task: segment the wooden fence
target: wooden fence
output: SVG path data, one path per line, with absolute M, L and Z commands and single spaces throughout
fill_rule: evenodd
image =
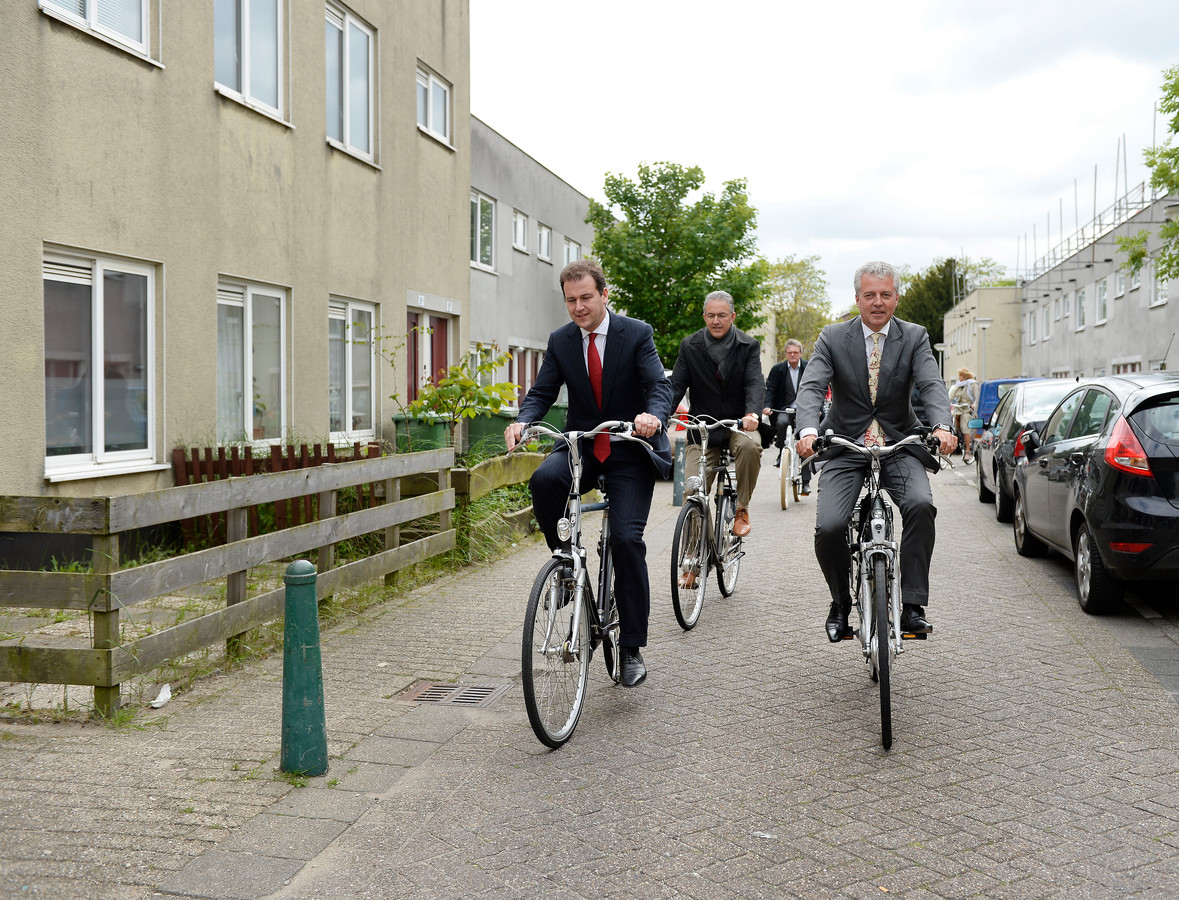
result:
M 118 707 L 121 683 L 171 660 L 240 635 L 283 614 L 283 588 L 247 597 L 247 574 L 250 568 L 317 550 L 319 598 L 383 576 L 455 547 L 450 511 L 455 507 L 455 491 L 449 484 L 455 454 L 448 448 L 238 477 L 125 496 L 89 498 L 0 496 L 0 531 L 91 535 L 93 564 L 89 572 L 0 571 L 0 607 L 88 611 L 92 618 L 91 647 L 37 646 L 30 640 L 0 642 L 0 681 L 94 686 L 96 711 L 108 715 Z M 118 536 L 124 532 L 207 516 L 224 517 L 227 543 L 137 567 L 120 569 Z M 120 610 L 218 578 L 226 578 L 226 607 L 121 645 Z M 248 510 L 265 503 L 305 502 L 314 497 L 318 518 L 269 534 L 248 536 Z M 384 534 L 384 550 L 336 568 L 333 544 L 374 532 Z M 383 484 L 382 503 L 336 515 L 337 492 L 375 483 Z M 435 514 L 440 518 L 438 532 L 401 544 L 400 525 Z M 402 499 L 401 481 L 430 473 L 430 491 Z M 507 477 L 518 479 L 524 459 L 506 465 Z

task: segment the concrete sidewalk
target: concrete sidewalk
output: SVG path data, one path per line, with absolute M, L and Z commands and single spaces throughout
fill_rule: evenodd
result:
M 918 897 L 1166 897 L 1179 893 L 1179 707 L 1102 620 L 1081 613 L 1056 561 L 1015 557 L 1010 534 L 977 499 L 971 472 L 946 472 L 934 479 L 940 537 L 933 567 L 932 640 L 912 644 L 894 672 L 894 747 L 886 754 L 879 745 L 877 694 L 851 642 L 830 646 L 821 631 L 828 601 L 811 547 L 814 496 L 783 512 L 767 452 L 737 592 L 725 601 L 712 584 L 698 628 L 683 633 L 670 610 L 668 557 L 675 516 L 670 485 L 659 485 L 647 539 L 653 594 L 647 683 L 633 691 L 611 685 L 596 657 L 586 709 L 571 743 L 551 753 L 531 735 L 519 687 L 519 632 L 527 590 L 548 552 L 533 540 L 499 563 L 437 582 L 322 638 L 330 772 L 300 788 L 278 775 L 282 664 L 278 657 L 200 682 L 165 706 L 166 724 L 144 730 L 0 723 L 0 897 L 75 898 L 708 897 L 877 896 L 883 892 Z M 397 693 L 420 680 L 508 687 L 485 708 L 405 701 Z M 1115 623 L 1120 628 L 1155 628 L 1130 612 Z

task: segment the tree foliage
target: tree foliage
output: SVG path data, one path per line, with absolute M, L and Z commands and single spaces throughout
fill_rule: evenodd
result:
M 1159 110 L 1169 119 L 1168 125 L 1170 134 L 1162 144 L 1146 149 L 1144 153 L 1146 165 L 1151 171 L 1151 187 L 1163 195 L 1179 195 L 1179 144 L 1174 140 L 1179 133 L 1179 65 L 1165 71 Z M 1165 222 L 1156 234 L 1162 243 L 1154 257 L 1155 276 L 1164 279 L 1179 279 L 1179 215 Z M 1123 268 L 1137 273 L 1148 259 L 1147 231 L 1143 230 L 1134 235 L 1116 238 L 1120 250 L 1128 255 Z
M 637 181 L 613 173 L 607 176 L 604 187 L 607 204 L 591 200 L 586 221 L 595 228 L 594 252 L 607 274 L 615 307 L 655 326 L 655 344 L 666 366 L 674 361 L 681 339 L 702 327 L 703 298 L 713 290 L 724 290 L 733 295 L 738 327 L 750 332 L 766 321 L 761 309 L 767 263 L 755 257 L 756 210 L 750 205 L 743 178 L 726 182 L 719 197 L 707 192 L 691 203 L 688 198 L 700 191 L 705 181 L 701 168 L 663 162 L 639 167 Z
M 827 295 L 828 284 L 825 272 L 819 268 L 820 258 L 816 255 L 797 259 L 792 255 L 769 265 L 765 306 L 776 314 L 776 359 L 784 359 L 786 339 L 794 338 L 803 344 L 804 355 L 808 355 L 822 328 L 834 320 L 831 313 L 831 302 Z
M 923 272 L 913 275 L 906 274 L 902 277 L 901 296 L 896 313 L 900 318 L 925 326 L 932 344 L 944 341 L 944 314 L 976 287 L 994 283 L 1003 270 L 1002 265 L 990 258 L 974 261 L 963 259 L 945 258 L 936 260 Z

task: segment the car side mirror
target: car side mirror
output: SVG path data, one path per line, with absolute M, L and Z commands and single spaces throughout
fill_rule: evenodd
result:
M 1031 429 L 1023 432 L 1020 439 L 1026 451 L 1033 452 L 1043 446 L 1043 442 L 1037 430 Z
M 967 426 L 970 430 L 982 429 L 987 426 L 982 418 L 974 418 L 968 421 Z

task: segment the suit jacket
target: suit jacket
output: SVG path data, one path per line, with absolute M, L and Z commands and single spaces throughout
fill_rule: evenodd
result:
M 519 407 L 518 422 L 529 423 L 541 420 L 557 399 L 562 383 L 568 390 L 568 408 L 565 430 L 587 431 L 607 420 L 632 421 L 640 413 L 649 413 L 657 417 L 665 427 L 658 435 L 649 439 L 652 461 L 661 477 L 666 478 L 671 471 L 672 457 L 666 428 L 672 409 L 671 390 L 653 340 L 653 328 L 645 322 L 609 312 L 610 318 L 603 361 L 602 408 L 598 407 L 590 383 L 583 350 L 583 331 L 572 321 L 550 333 L 545 356 L 533 385 Z
M 759 415 L 764 405 L 765 385 L 760 366 L 760 346 L 757 340 L 734 327 L 735 341 L 731 358 L 726 366 L 719 369 L 708 352 L 708 331 L 704 328 L 682 340 L 671 377 L 672 407 L 676 407 L 685 393 L 690 392 L 691 411 L 718 418 L 741 418 L 751 412 Z M 710 445 L 717 445 L 729 437 L 723 429 L 715 429 L 709 435 Z M 696 443 L 696 432 L 688 430 L 689 442 Z
M 774 409 L 790 408 L 795 406 L 797 393 L 789 373 L 789 361 L 783 361 L 773 366 L 766 380 L 766 395 L 765 406 Z M 802 380 L 808 361 L 800 358 L 799 365 L 799 386 L 801 387 Z
M 923 326 L 893 318 L 883 345 L 876 403 L 871 401 L 868 383 L 868 368 L 861 320 L 858 316 L 850 321 L 826 326 L 821 333 L 812 353 L 795 402 L 798 431 L 813 427 L 821 434 L 829 429 L 850 440 L 860 440 L 875 417 L 890 443 L 916 432 L 920 424 L 910 401 L 911 389 L 917 387 L 930 423 L 949 423 L 950 410 L 949 397 L 931 348 L 927 331 Z M 826 418 L 820 421 L 821 408 L 828 384 L 832 387 L 832 402 Z M 937 463 L 923 451 L 915 450 L 929 468 Z

